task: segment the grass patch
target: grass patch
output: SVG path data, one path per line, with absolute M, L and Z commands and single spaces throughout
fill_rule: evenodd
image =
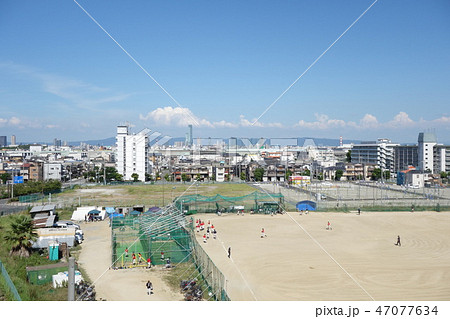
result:
M 28 282 L 26 268 L 28 266 L 35 266 L 58 263 L 56 261 L 51 261 L 47 259 L 47 255 L 44 250 L 41 256 L 40 252 L 34 251 L 29 258 L 23 258 L 15 256 L 9 256 L 10 245 L 4 240 L 3 236 L 0 236 L 0 257 L 22 300 L 27 301 L 42 301 L 63 300 L 67 300 L 67 289 L 64 288 L 54 289 L 51 283 L 44 285 L 34 285 Z M 8 294 L 9 289 L 3 286 L 7 283 L 5 283 L 1 275 L 2 280 L 0 280 L 0 289 L 3 293 L 3 297 L 9 300 L 14 298 Z M 0 218 L 0 228 L 3 228 L 2 232 L 8 228 L 10 218 L 9 216 Z

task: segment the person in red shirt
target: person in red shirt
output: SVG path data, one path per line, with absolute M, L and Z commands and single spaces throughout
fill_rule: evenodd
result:
M 261 238 L 267 237 L 266 236 L 265 231 L 263 227 L 261 233 Z
M 152 258 L 148 257 L 147 262 L 148 268 L 151 268 L 151 259 Z
M 136 263 L 136 256 L 134 252 L 132 255 L 132 261 L 133 267 Z
M 128 248 L 126 248 L 125 251 L 125 257 L 128 257 Z

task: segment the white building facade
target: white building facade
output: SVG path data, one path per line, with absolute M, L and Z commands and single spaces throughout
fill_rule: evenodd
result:
M 434 157 L 433 155 L 434 151 L 434 147 L 437 143 L 436 137 L 434 133 L 424 132 L 426 133 L 419 133 L 418 140 L 418 158 L 419 170 L 423 172 L 427 171 L 432 172 L 434 171 Z
M 122 125 L 117 127 L 116 146 L 116 168 L 119 174 L 123 176 L 124 180 L 133 180 L 132 174 L 137 174 L 140 181 L 145 181 L 145 175 L 151 173 L 148 157 L 149 141 L 149 129 L 145 129 L 136 134 L 130 134 L 128 125 Z
M 62 164 L 60 163 L 44 163 L 43 166 L 43 179 L 46 180 L 58 180 L 60 181 L 62 177 Z

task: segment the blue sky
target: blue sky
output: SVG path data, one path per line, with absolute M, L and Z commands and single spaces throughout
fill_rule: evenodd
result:
M 281 137 L 306 136 L 369 140 L 385 137 L 397 142 L 416 142 L 419 131 L 434 130 L 440 142 L 450 143 L 450 1 L 379 0 L 296 84 L 253 125 L 254 121 L 362 13 L 372 4 L 374 0 L 284 1 L 99 1 L 76 0 L 176 100 L 178 105 L 99 28 L 75 2 L 70 0 L 26 1 L 2 0 L 0 7 L 0 135 L 16 135 L 18 141 L 51 141 L 56 138 L 68 141 L 114 137 L 117 124 L 130 122 L 136 131 L 146 127 L 170 136 L 184 136 L 188 124 L 194 124 L 194 136 L 207 137 L 249 136 L 254 137 Z

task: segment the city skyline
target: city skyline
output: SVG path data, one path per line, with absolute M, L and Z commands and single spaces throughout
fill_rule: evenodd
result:
M 15 135 L 18 142 L 36 140 L 51 141 L 55 138 L 70 141 L 108 138 L 113 136 L 117 125 L 124 122 L 132 123 L 136 132 L 146 127 L 174 137 L 185 136 L 188 123 L 194 126 L 194 136 L 214 137 L 245 136 L 284 137 L 288 136 L 369 140 L 387 138 L 400 143 L 415 143 L 419 132 L 433 130 L 441 143 L 450 143 L 450 115 L 447 110 L 450 95 L 446 86 L 450 65 L 450 22 L 446 18 L 450 12 L 450 4 L 445 1 L 405 1 L 391 2 L 357 1 L 312 3 L 304 1 L 276 4 L 266 1 L 214 3 L 200 1 L 193 5 L 182 1 L 149 3 L 139 0 L 132 6 L 116 1 L 71 1 L 63 2 L 49 1 L 45 3 L 4 1 L 0 6 L 0 32 L 3 50 L 0 54 L 0 135 Z M 283 92 L 372 4 L 371 9 L 278 101 L 262 116 L 267 107 Z

